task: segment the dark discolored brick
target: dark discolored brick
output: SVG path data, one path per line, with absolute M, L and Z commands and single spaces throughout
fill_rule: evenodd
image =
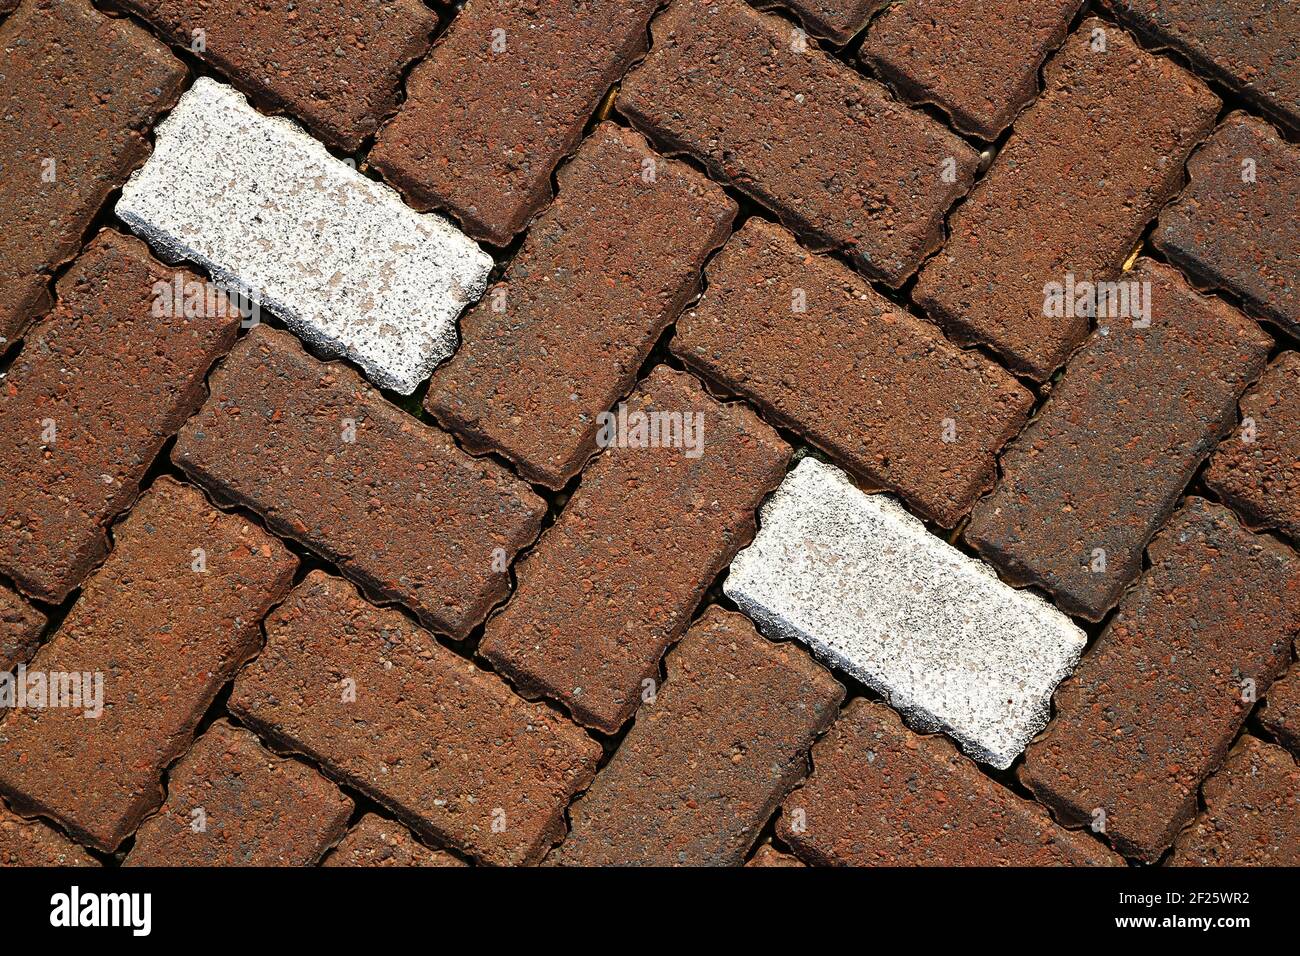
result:
M 1156 245 L 1198 281 L 1240 296 L 1246 310 L 1278 324 L 1294 335 L 1300 335 L 1300 179 L 1300 148 L 1284 142 L 1271 125 L 1242 113 L 1232 113 L 1192 157 L 1188 166 L 1189 184 L 1177 200 L 1163 210 L 1153 237 Z
M 615 443 L 592 461 L 561 516 L 517 567 L 517 592 L 503 610 L 489 620 L 479 651 L 527 695 L 546 695 L 562 702 L 580 722 L 609 733 L 619 729 L 639 703 L 644 680 L 658 677 L 658 663 L 667 647 L 683 634 L 706 589 L 754 534 L 756 507 L 783 477 L 791 451 L 770 427 L 742 405 L 717 403 L 691 376 L 661 366 L 653 370 L 621 408 Z M 659 424 L 693 421 L 699 441 L 681 442 L 684 447 L 639 447 L 641 436 L 635 426 L 657 411 Z
M 467 865 L 450 853 L 424 847 L 403 825 L 372 814 L 366 814 L 349 832 L 322 864 L 327 867 L 459 867 Z
M 142 16 L 165 38 L 191 51 L 271 107 L 283 110 L 322 138 L 349 153 L 355 152 L 396 106 L 405 67 L 425 54 L 438 16 L 418 0 L 209 0 L 199 5 L 183 0 L 116 0 L 123 7 Z
M 308 757 L 330 775 L 382 803 L 409 826 L 441 844 L 457 848 L 483 862 L 508 865 L 535 862 L 564 834 L 564 809 L 593 777 L 602 748 L 582 731 L 549 708 L 521 700 L 499 679 L 450 651 L 400 613 L 369 605 L 348 582 L 314 571 L 266 621 L 266 650 L 237 678 L 229 709 L 264 735 Z
M 217 720 L 169 772 L 166 801 L 159 812 L 145 821 L 124 864 L 130 866 L 312 866 L 344 835 L 355 804 L 309 766 L 269 753 L 251 732 Z
M 62 834 L 41 822 L 22 818 L 10 812 L 0 803 L 0 867 L 93 867 L 101 864 Z
M 807 772 L 807 753 L 817 736 L 835 720 L 845 691 L 831 675 L 795 644 L 776 644 L 760 636 L 746 617 L 711 606 L 666 658 L 667 682 L 649 699 L 645 696 L 631 730 L 607 766 L 570 810 L 571 832 L 550 860 L 563 865 L 739 866 L 782 798 Z
M 951 205 L 970 188 L 979 158 L 973 149 L 930 117 L 898 103 L 881 84 L 863 77 L 803 40 L 786 21 L 756 12 L 740 0 L 676 0 L 654 21 L 652 51 L 626 80 L 617 107 L 668 149 L 693 154 L 717 178 L 729 182 L 775 212 L 788 227 L 822 246 L 842 249 L 867 276 L 897 288 L 943 240 L 944 216 Z
M 88 709 L 26 707 L 11 709 L 0 724 L 0 788 L 23 813 L 30 809 L 60 821 L 74 838 L 111 853 L 162 800 L 161 780 L 164 769 L 187 749 L 198 722 L 224 684 L 260 644 L 259 620 L 288 590 L 297 561 L 281 544 L 246 519 L 214 510 L 196 489 L 161 476 L 114 532 L 115 548 L 103 566 L 89 578 L 79 599 L 53 639 L 38 650 L 27 672 L 102 675 L 102 714 L 87 718 Z
M 1198 498 L 1190 498 L 1147 549 L 1152 566 L 1129 592 L 1113 620 L 1070 678 L 1057 689 L 1055 718 L 1027 751 L 1019 777 L 1034 793 L 1066 818 L 1104 827 L 1109 840 L 1124 854 L 1149 862 L 1158 859 L 1195 811 L 1198 786 L 1221 763 L 1252 706 L 1289 662 L 1292 639 L 1300 628 L 1300 558 L 1276 541 L 1244 531 L 1230 511 Z
M 517 463 L 523 476 L 555 489 L 564 487 L 596 449 L 597 417 L 629 392 L 643 363 L 665 328 L 698 292 L 703 261 L 726 240 L 737 207 L 723 191 L 687 165 L 658 157 L 638 133 L 603 123 L 559 173 L 559 197 L 536 221 L 502 281 L 461 322 L 463 342 L 457 354 L 434 374 L 425 407 L 443 424 L 459 433 L 472 451 L 497 450 Z
M 22 333 L 31 320 L 50 308 L 48 278 L 55 269 L 75 255 L 92 220 L 106 199 L 149 154 L 148 129 L 179 95 L 187 70 L 164 46 L 128 21 L 103 16 L 85 0 L 25 0 L 20 9 L 0 23 L 0 171 L 5 187 L 0 193 L 0 348 Z
M 1088 835 L 1059 828 L 1042 809 L 985 776 L 944 737 L 914 735 L 889 707 L 860 698 L 851 702 L 829 732 L 812 748 L 813 775 L 784 801 L 776 834 L 808 864 L 849 866 L 1102 866 L 1122 864 L 1121 860 Z
M 1260 724 L 1282 744 L 1300 756 L 1300 665 L 1297 665 L 1271 686 L 1259 715 Z M 1295 649 L 1300 656 L 1300 642 Z
M 1188 58 L 1195 67 L 1236 90 L 1260 107 L 1284 119 L 1291 127 L 1300 130 L 1300 21 L 1292 0 L 1105 0 L 1106 7 L 1151 43 L 1177 50 Z
M 1224 766 L 1203 785 L 1205 810 L 1178 836 L 1169 866 L 1300 866 L 1300 768 L 1288 752 L 1246 734 L 1235 747 Z
M 965 537 L 1016 584 L 1036 584 L 1053 593 L 1062 608 L 1097 622 L 1141 571 L 1143 548 L 1176 507 L 1180 495 L 1210 450 L 1235 419 L 1238 397 L 1265 366 L 1271 341 L 1255 324 L 1221 300 L 1199 296 L 1173 268 L 1143 258 L 1121 280 L 1149 284 L 1150 328 L 1135 328 L 1144 319 L 1104 318 L 1088 343 L 1074 355 L 1045 408 L 1001 458 L 1002 477 L 994 493 L 977 503 Z
M 420 207 L 444 209 L 454 214 L 469 234 L 497 245 L 506 245 L 551 198 L 551 174 L 577 144 L 586 125 L 608 91 L 646 47 L 648 23 L 660 0 L 473 0 L 458 12 L 447 32 L 408 79 L 406 104 L 381 130 L 368 160 Z
M 233 345 L 242 316 L 223 296 L 212 299 L 217 308 L 194 315 L 158 315 L 154 304 L 169 305 L 176 285 L 201 281 L 192 272 L 167 268 L 152 258 L 142 242 L 105 229 L 99 233 L 59 283 L 57 309 L 33 330 L 0 386 L 0 570 L 26 592 L 50 603 L 60 603 L 108 553 L 107 525 L 134 501 L 142 479 L 166 441 L 204 399 L 204 375 L 215 360 Z
M 890 0 L 756 0 L 753 5 L 761 9 L 788 9 L 794 12 L 808 31 L 837 45 L 844 45 L 854 38 L 867 24 L 874 13 L 887 4 Z
M 1047 56 L 1061 44 L 1083 0 L 906 0 L 892 5 L 874 22 L 862 48 L 863 57 L 899 88 L 907 99 L 939 106 L 950 116 L 958 130 L 994 141 L 1039 92 L 1039 70 Z
M 761 845 L 753 856 L 745 865 L 746 867 L 763 868 L 806 868 L 806 864 L 794 856 L 777 849 L 771 843 Z
M 9 671 L 20 663 L 25 663 L 36 649 L 47 621 L 46 617 L 8 588 L 0 584 L 0 672 Z
M 380 598 L 405 602 L 426 625 L 463 639 L 509 591 L 508 564 L 518 550 L 535 539 L 546 505 L 523 483 L 493 462 L 468 457 L 447 435 L 394 406 L 347 365 L 312 359 L 292 336 L 260 325 L 242 340 L 210 378 L 211 398 L 179 434 L 172 459 L 211 491 L 260 513 L 274 531 L 295 539 L 326 557 Z
M 1300 353 L 1284 352 L 1269 368 L 1259 382 L 1246 393 L 1240 404 L 1241 418 L 1240 427 L 1225 438 L 1211 458 L 1205 480 L 1218 496 L 1253 523 L 1278 529 L 1300 543 Z
M 848 269 L 830 259 L 809 254 L 784 229 L 752 218 L 708 265 L 708 289 L 701 302 L 678 321 L 671 348 L 682 360 L 730 393 L 742 394 L 760 406 L 769 420 L 793 429 L 870 483 L 899 491 L 916 507 L 948 528 L 955 525 L 996 478 L 996 452 L 1021 429 L 1035 399 L 1010 374 L 982 356 L 953 347 L 935 327 L 887 301 Z
M 1170 61 L 1144 52 L 1122 29 L 1089 18 L 1046 65 L 1044 93 L 1024 112 L 986 177 L 950 219 L 950 237 L 943 250 L 926 264 L 913 294 L 916 301 L 962 341 L 983 342 L 995 350 L 1012 369 L 1041 381 L 1051 375 L 1089 330 L 1089 319 L 1071 310 L 1060 316 L 1045 316 L 1047 283 L 1115 281 L 1149 221 L 1182 184 L 1185 158 L 1212 127 L 1220 103 L 1205 85 Z M 1105 52 L 1093 48 L 1104 40 Z

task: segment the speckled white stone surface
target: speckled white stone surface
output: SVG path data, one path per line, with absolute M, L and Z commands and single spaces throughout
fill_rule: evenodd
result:
M 770 637 L 801 641 L 821 657 L 884 696 L 920 732 L 946 731 L 971 757 L 999 768 L 1007 768 L 1049 720 L 1051 694 L 1059 682 L 1071 673 L 1085 647 L 1086 635 L 1063 614 L 1035 595 L 1004 585 L 987 565 L 960 552 L 935 535 L 890 496 L 863 494 L 839 469 L 805 457 L 762 509 L 761 528 L 752 545 L 736 556 L 723 589 Z
M 291 121 L 259 114 L 234 88 L 200 77 L 157 130 L 153 156 L 127 181 L 115 213 L 169 262 L 189 260 L 206 267 L 217 281 L 233 285 L 281 318 L 300 338 L 330 356 L 343 355 L 358 363 L 374 383 L 407 395 L 457 348 L 456 319 L 464 308 L 482 295 L 493 260 L 446 219 L 410 210 L 395 191 L 354 171 Z

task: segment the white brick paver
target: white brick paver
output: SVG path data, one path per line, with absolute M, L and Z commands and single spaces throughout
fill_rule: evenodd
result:
M 493 263 L 489 256 L 445 219 L 409 209 L 394 190 L 361 175 L 288 120 L 259 114 L 234 88 L 200 77 L 158 129 L 153 157 L 126 183 L 116 214 L 169 261 L 191 260 L 207 268 L 218 281 L 236 286 L 279 317 L 302 339 L 330 356 L 343 355 L 358 363 L 374 383 L 407 395 L 456 349 L 456 319 L 464 308 L 482 294 Z
M 1072 671 L 1087 641 L 1084 632 L 1038 596 L 1004 585 L 987 565 L 956 550 L 934 534 L 890 496 L 863 494 L 841 470 L 805 457 L 763 508 L 759 535 L 734 561 L 723 589 L 771 638 L 796 639 L 884 696 L 921 732 L 946 731 L 970 756 L 999 768 L 1007 768 L 1049 719 L 1050 697 L 1056 685 Z

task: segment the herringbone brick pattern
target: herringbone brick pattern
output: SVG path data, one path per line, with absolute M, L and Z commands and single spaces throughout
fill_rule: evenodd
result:
M 1300 546 L 1300 8 L 1255 0 L 586 0 L 270 0 L 0 0 L 0 865 L 637 866 L 1300 864 L 1298 733 Z

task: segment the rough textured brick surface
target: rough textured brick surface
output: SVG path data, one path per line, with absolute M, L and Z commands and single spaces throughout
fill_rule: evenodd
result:
M 1145 52 L 1121 29 L 1090 18 L 1046 65 L 1045 91 L 1021 117 L 986 177 L 949 220 L 950 238 L 942 251 L 927 264 L 914 291 L 914 298 L 957 337 L 990 345 L 1015 370 L 1040 380 L 1048 377 L 1088 332 L 1088 317 L 1070 313 L 1058 318 L 1044 316 L 1045 284 L 1116 279 L 1150 219 L 1181 185 L 1186 157 L 1212 126 L 1220 103 L 1204 84 L 1168 60 Z M 1105 52 L 1094 49 L 1093 30 L 1104 31 Z
M 462 321 L 463 344 L 455 357 L 435 373 L 425 406 L 441 423 L 461 434 L 472 451 L 497 450 L 516 462 L 524 476 L 553 488 L 563 488 L 596 448 L 597 418 L 631 390 L 636 374 L 663 331 L 698 290 L 703 259 L 726 240 L 736 207 L 723 191 L 688 166 L 658 157 L 638 133 L 603 123 L 559 172 L 559 198 L 537 219 L 503 279 Z
M 508 592 L 507 564 L 517 550 L 535 539 L 546 506 L 526 485 L 490 461 L 473 459 L 455 447 L 450 437 L 394 406 L 343 364 L 317 362 L 286 334 L 260 325 L 243 338 L 210 380 L 211 398 L 180 433 L 172 459 L 212 491 L 260 513 L 275 532 L 292 537 L 325 556 L 379 597 L 406 603 L 426 625 L 463 639 Z
M 489 864 L 535 863 L 564 834 L 564 808 L 590 781 L 602 748 L 552 709 L 518 699 L 501 680 L 444 648 L 399 613 L 368 605 L 348 582 L 314 571 L 266 621 L 267 647 L 237 678 L 230 705 L 232 712 L 264 734 L 309 757 L 331 775 L 377 800 L 414 829 Z
M 772 844 L 768 843 L 761 846 L 747 863 L 745 867 L 764 868 L 806 868 L 805 864 L 796 857 L 775 848 Z
M 628 76 L 618 101 L 619 109 L 669 148 L 695 155 L 715 177 L 730 182 L 776 213 L 786 225 L 823 246 L 842 248 L 869 277 L 898 287 L 943 240 L 943 221 L 948 208 L 969 189 L 979 158 L 970 147 L 931 118 L 897 102 L 883 86 L 833 60 L 814 45 L 800 44 L 786 21 L 757 12 L 740 0 L 675 0 L 653 25 L 653 44 L 646 61 Z
M 660 366 L 640 384 L 624 408 L 629 426 L 621 441 L 593 460 L 558 520 L 517 567 L 517 591 L 503 611 L 489 620 L 480 651 L 526 694 L 545 694 L 561 701 L 580 722 L 610 733 L 618 729 L 638 706 L 644 679 L 658 677 L 657 665 L 666 648 L 685 631 L 703 593 L 736 553 L 753 536 L 755 508 L 782 477 L 791 451 L 775 432 L 744 406 L 715 402 L 691 376 Z M 703 443 L 698 456 L 683 447 L 636 447 L 635 420 L 645 412 L 696 417 Z
M 1300 130 L 1300 21 L 1292 0 L 1105 0 L 1109 9 L 1153 43 L 1173 48 L 1187 56 L 1195 65 Z
M 1039 69 L 1047 56 L 1061 44 L 1083 0 L 904 0 L 889 7 L 873 24 L 862 49 L 863 56 L 901 90 L 908 99 L 940 106 L 960 130 L 994 141 L 1039 90 Z
M 459 867 L 467 865 L 450 853 L 430 849 L 424 846 L 402 825 L 373 814 L 366 814 L 349 832 L 322 864 L 328 867 Z
M 671 348 L 684 361 L 729 392 L 741 394 L 758 404 L 770 420 L 795 430 L 870 483 L 899 491 L 909 502 L 948 528 L 957 523 L 980 494 L 992 487 L 996 474 L 996 452 L 1023 427 L 1034 397 L 1009 374 L 983 356 L 954 348 L 934 326 L 891 304 L 841 264 L 806 252 L 785 229 L 752 218 L 708 266 L 708 290 L 698 306 L 679 319 Z
M 1300 768 L 1288 752 L 1247 735 L 1237 744 L 1224 767 L 1208 780 L 1202 789 L 1206 809 L 1178 836 L 1170 866 L 1300 866 Z
M 272 107 L 283 110 L 347 152 L 354 152 L 396 105 L 405 66 L 425 53 L 438 17 L 419 0 L 211 0 L 198 6 L 184 0 L 118 0 L 120 5 L 141 15 L 165 38 L 193 52 Z
M 237 311 L 227 307 L 224 314 L 158 316 L 154 304 L 162 301 L 154 284 L 163 283 L 169 297 L 176 285 L 199 281 L 191 272 L 163 267 L 138 240 L 107 230 L 100 233 L 58 284 L 58 304 L 54 313 L 35 327 L 0 385 L 0 570 L 26 592 L 51 603 L 61 602 L 108 553 L 107 525 L 135 499 L 142 478 L 166 441 L 203 400 L 206 370 L 233 344 L 241 320 Z
M 1275 361 L 1256 385 L 1247 392 L 1240 404 L 1241 426 L 1229 434 L 1211 457 L 1205 480 L 1219 497 L 1254 523 L 1279 529 L 1300 543 L 1300 353 L 1286 351 Z
M 1292 639 L 1300 629 L 1300 558 L 1275 541 L 1244 531 L 1230 511 L 1191 497 L 1148 548 L 1152 566 L 1125 598 L 1115 618 L 1056 696 L 1056 715 L 1044 734 L 1029 747 L 1019 776 L 1041 800 L 1051 804 L 1066 818 L 1104 826 L 1109 839 L 1123 853 L 1149 862 L 1158 858 L 1195 812 L 1197 788 L 1221 762 L 1254 702 L 1289 663 Z
M 223 685 L 260 644 L 260 618 L 286 593 L 297 562 L 284 546 L 248 521 L 213 509 L 198 491 L 161 476 L 114 532 L 115 548 L 104 565 L 88 580 L 80 597 L 54 638 L 41 648 L 28 666 L 29 672 L 102 675 L 103 710 L 100 716 L 88 718 L 86 709 L 23 707 L 9 711 L 0 724 L 0 787 L 19 811 L 33 810 L 56 819 L 78 840 L 112 852 L 161 801 L 163 770 L 187 748 L 197 723 Z
M 149 153 L 148 131 L 159 114 L 173 105 L 187 72 L 164 46 L 126 20 L 108 18 L 92 8 L 88 0 L 30 0 L 0 25 L 0 171 L 5 187 L 0 193 L 0 349 L 49 307 L 48 275 L 81 247 L 82 235 L 108 196 Z
M 806 753 L 818 735 L 834 721 L 845 692 L 832 676 L 796 645 L 769 643 L 743 616 L 714 606 L 693 626 L 666 658 L 667 683 L 639 708 L 635 723 L 612 759 L 570 811 L 570 834 L 550 858 L 555 863 L 586 866 L 639 865 L 740 866 L 760 831 L 787 791 L 807 773 Z
M 883 695 L 920 729 L 948 731 L 975 758 L 1005 769 L 1049 719 L 1051 690 L 1073 669 L 1087 638 L 1069 619 L 1037 596 L 1016 590 L 999 581 L 988 566 L 960 552 L 935 535 L 889 495 L 864 495 L 839 469 L 805 457 L 763 507 L 760 530 L 752 545 L 735 558 L 723 586 L 725 593 L 771 637 L 797 641 Z
M 326 355 L 352 358 L 377 385 L 409 395 L 456 348 L 456 318 L 482 292 L 493 264 L 490 257 L 444 218 L 411 211 L 393 190 L 358 173 L 287 119 L 262 116 L 233 88 L 201 76 L 158 128 L 154 155 L 125 185 L 114 212 L 170 261 L 189 259 L 275 313 L 300 337 Z
M 813 35 L 828 39 L 838 46 L 848 42 L 865 27 L 873 14 L 886 4 L 889 0 L 758 0 L 753 5 L 762 9 L 787 9 L 793 11 L 801 22 Z
M 812 750 L 813 772 L 806 784 L 785 799 L 776 833 L 806 861 L 818 865 L 883 866 L 1117 866 L 1123 862 L 1091 837 L 1056 826 L 1046 811 L 988 778 L 942 737 L 918 736 L 907 729 L 889 707 L 859 698 L 850 703 L 844 714 Z
M 1294 753 L 1300 756 L 1300 666 L 1293 665 L 1289 672 L 1271 686 L 1259 716 L 1261 725 Z M 1300 644 L 1296 649 L 1300 655 Z
M 25 819 L 10 812 L 0 804 L 0 867 L 91 867 L 100 865 L 96 860 L 56 830 L 38 821 Z
M 160 811 L 142 824 L 125 864 L 133 866 L 304 866 L 316 864 L 328 849 L 343 836 L 355 804 L 311 767 L 267 752 L 252 733 L 220 720 L 213 724 L 168 774 L 167 799 Z
M 368 160 L 418 204 L 451 211 L 471 235 L 504 246 L 551 197 L 551 175 L 563 157 L 572 150 L 605 94 L 647 45 L 647 25 L 660 0 L 474 0 L 459 11 L 446 34 L 406 81 L 407 99 L 399 113 L 381 130 Z
M 36 610 L 9 588 L 0 585 L 0 672 L 9 671 L 20 663 L 25 663 L 35 650 L 47 621 L 45 615 Z
M 1192 157 L 1188 167 L 1189 184 L 1180 197 L 1163 211 L 1153 237 L 1157 246 L 1199 281 L 1234 292 L 1251 312 L 1281 325 L 1293 334 L 1300 334 L 1300 178 L 1300 148 L 1283 141 L 1271 125 L 1242 113 L 1233 113 Z
M 1131 318 L 1104 319 L 1085 347 L 1075 354 L 1043 411 L 1001 457 L 1002 476 L 996 491 L 976 505 L 965 538 L 1002 569 L 1014 584 L 1037 584 L 1053 594 L 1062 608 L 1095 621 L 1102 618 L 1142 569 L 1142 549 L 1176 507 L 1180 495 L 1216 442 L 1235 419 L 1238 397 L 1265 366 L 1271 341 L 1258 326 L 1222 301 L 1197 294 L 1173 268 L 1142 259 L 1122 280 L 1150 284 L 1150 328 L 1135 328 Z

